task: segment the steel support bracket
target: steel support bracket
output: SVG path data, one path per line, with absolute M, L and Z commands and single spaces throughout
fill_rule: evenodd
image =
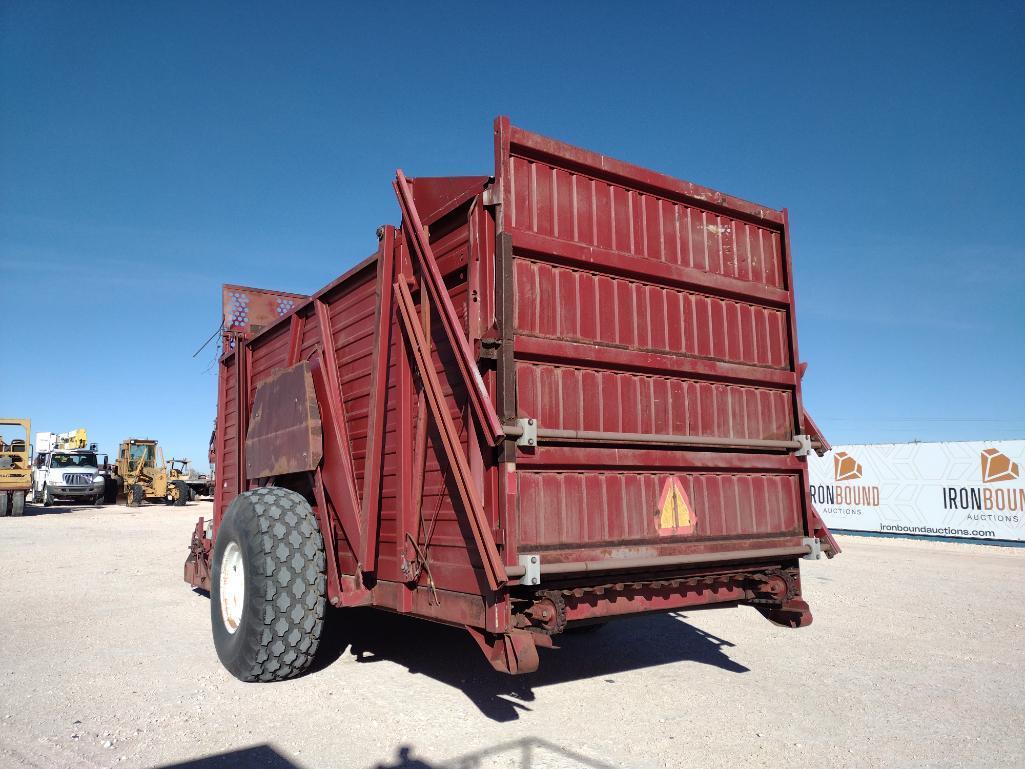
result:
M 499 205 L 501 201 L 500 189 L 493 179 L 489 184 L 485 186 L 482 196 L 484 206 L 492 206 Z
M 814 538 L 802 538 L 802 544 L 810 548 L 810 552 L 802 557 L 802 558 L 810 560 L 817 560 L 821 558 L 822 552 L 821 543 L 818 537 Z
M 793 439 L 801 445 L 794 451 L 794 456 L 800 457 L 809 455 L 813 449 L 811 436 L 806 434 L 796 434 Z
M 539 585 L 541 580 L 541 556 L 538 554 L 522 554 L 518 556 L 518 564 L 525 569 L 524 575 L 518 582 L 523 585 Z
M 515 423 L 522 431 L 516 440 L 516 445 L 521 447 L 530 448 L 536 447 L 537 443 L 537 421 L 532 418 L 518 418 Z

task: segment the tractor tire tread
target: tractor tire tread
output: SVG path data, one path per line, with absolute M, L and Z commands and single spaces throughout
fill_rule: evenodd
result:
M 188 485 L 181 480 L 172 481 L 178 490 L 178 494 L 174 501 L 174 506 L 185 506 L 189 500 L 190 494 Z
M 326 601 L 326 561 L 323 539 L 316 516 L 306 499 L 296 492 L 277 487 L 264 487 L 247 492 L 256 524 L 244 533 L 250 542 L 244 549 L 254 556 L 246 568 L 252 569 L 259 599 L 259 621 L 248 627 L 245 617 L 237 632 L 252 632 L 259 637 L 255 659 L 246 670 L 231 670 L 235 675 L 245 681 L 279 681 L 300 675 L 312 664 L 321 637 Z M 212 608 L 215 622 L 219 622 L 219 604 Z

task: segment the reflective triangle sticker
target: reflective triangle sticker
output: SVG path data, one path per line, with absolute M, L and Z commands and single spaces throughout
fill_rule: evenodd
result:
M 656 524 L 659 536 L 676 536 L 694 533 L 696 519 L 686 492 L 678 477 L 668 477 L 665 483 L 658 505 Z

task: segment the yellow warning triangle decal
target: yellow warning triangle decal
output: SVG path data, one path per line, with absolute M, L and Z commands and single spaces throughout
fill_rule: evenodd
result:
M 658 512 L 659 518 L 657 527 L 661 535 L 676 535 L 692 533 L 694 529 L 695 519 L 687 494 L 679 479 L 674 476 L 667 479 L 660 498 Z

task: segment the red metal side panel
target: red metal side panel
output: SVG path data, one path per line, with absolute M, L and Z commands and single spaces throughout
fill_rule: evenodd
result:
M 729 362 L 785 369 L 790 369 L 788 318 L 784 309 L 662 284 L 656 271 L 646 280 L 632 279 L 593 270 L 575 269 L 519 257 L 515 264 L 517 295 L 517 333 L 707 358 Z
M 402 375 L 400 354 L 404 356 L 401 335 L 392 331 L 386 393 L 386 406 L 384 422 L 383 460 L 381 478 L 380 511 L 378 525 L 378 541 L 377 572 L 380 579 L 401 581 L 403 577 L 401 571 L 401 554 L 405 546 L 402 524 L 402 487 L 400 453 L 400 400 L 403 394 L 399 379 Z
M 288 347 L 289 336 L 287 325 L 282 324 L 278 326 L 271 332 L 260 337 L 258 342 L 251 345 L 251 366 L 249 388 L 249 395 L 251 402 L 255 395 L 256 388 L 275 372 L 287 367 Z
M 682 480 L 696 513 L 696 527 L 689 540 L 789 535 L 800 536 L 802 529 L 800 476 L 789 474 L 701 472 L 679 471 L 669 473 L 605 471 L 533 471 L 522 467 L 519 473 L 520 509 L 518 523 L 518 535 L 524 547 L 542 550 L 629 543 L 654 539 L 652 515 L 667 479 L 677 477 Z
M 357 488 L 362 488 L 363 471 L 366 452 L 367 418 L 369 403 L 371 360 L 373 345 L 375 302 L 374 290 L 376 274 L 371 264 L 351 281 L 343 292 L 325 297 L 329 305 L 338 370 L 338 377 L 341 388 L 356 474 Z
M 214 515 L 216 527 L 219 523 L 224 511 L 236 495 L 238 480 L 238 455 L 239 441 L 237 415 L 237 386 L 234 362 L 235 352 L 221 358 L 219 365 L 217 428 L 215 448 L 216 456 L 216 481 Z
M 704 271 L 774 287 L 784 287 L 780 231 L 721 211 L 709 210 L 698 201 L 685 202 L 665 191 L 648 191 L 640 180 L 625 182 L 599 168 L 588 169 L 561 150 L 565 145 L 514 129 L 513 137 L 522 139 L 508 166 L 506 227 Z
M 538 419 L 538 429 L 790 441 L 801 423 L 794 356 L 792 309 L 783 214 L 520 130 L 500 119 L 497 128 L 497 175 L 502 197 L 501 227 L 512 237 L 515 308 L 517 413 Z M 561 446 L 542 440 L 536 452 L 517 459 L 516 533 L 520 550 L 580 550 L 597 547 L 703 543 L 714 550 L 717 540 L 777 539 L 803 536 L 805 512 L 803 464 L 779 452 L 763 461 L 751 458 L 767 454 L 733 448 L 699 452 L 676 447 L 623 448 L 604 440 Z M 692 532 L 659 537 L 658 510 L 665 489 L 676 478 L 684 488 L 696 518 Z
M 781 388 L 759 387 L 668 375 L 659 375 L 576 366 L 524 361 L 517 368 L 518 399 L 522 412 L 536 417 L 544 427 L 571 430 L 621 432 L 687 436 L 713 436 L 752 439 L 788 440 L 793 434 L 793 404 L 789 393 Z
M 370 381 L 370 357 L 373 343 L 372 330 L 375 304 L 374 293 L 375 263 L 369 262 L 350 274 L 347 279 L 335 288 L 323 294 L 322 299 L 327 306 L 331 325 L 330 339 L 322 339 L 322 330 L 318 328 L 318 344 L 330 345 L 334 350 L 343 407 L 356 478 L 356 488 L 361 491 L 366 444 L 366 414 L 368 406 Z M 342 571 L 351 575 L 357 572 L 356 559 L 350 549 L 346 548 L 339 554 Z
M 418 513 L 424 522 L 427 531 L 433 531 L 430 537 L 431 570 L 438 588 L 460 592 L 479 593 L 481 583 L 481 565 L 467 544 L 467 536 L 455 507 L 458 502 L 453 498 L 451 470 L 433 435 L 428 442 L 424 472 L 422 505 Z M 469 226 L 466 209 L 459 209 L 451 216 L 431 225 L 431 245 L 457 315 L 460 328 L 466 333 L 468 328 L 469 295 L 468 280 Z M 469 420 L 467 394 L 458 376 L 458 368 L 438 317 L 432 316 L 430 323 L 431 354 L 455 425 L 463 441 L 464 449 L 470 457 L 472 442 L 467 428 L 473 423 Z M 420 531 L 420 542 L 425 540 L 427 532 Z

